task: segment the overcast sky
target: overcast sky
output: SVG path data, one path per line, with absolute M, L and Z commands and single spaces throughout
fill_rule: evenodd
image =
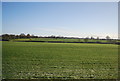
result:
M 118 36 L 118 3 L 116 2 L 3 2 L 2 7 L 2 12 L 3 18 L 2 22 L 3 26 L 3 33 L 14 34 L 18 34 L 23 33 L 27 34 L 28 33 L 41 36 L 48 36 L 52 35 L 59 36 L 86 37 L 91 36 L 95 37 L 99 36 L 100 38 L 104 38 L 108 35 L 112 38 L 117 38 Z

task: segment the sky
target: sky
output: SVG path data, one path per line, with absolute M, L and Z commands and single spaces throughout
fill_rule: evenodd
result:
M 2 2 L 119 2 L 119 0 L 2 0 Z
M 2 2 L 0 2 L 0 34 L 2 34 Z
M 48 36 L 52 35 L 59 36 L 78 37 L 92 37 L 90 36 L 104 38 L 108 35 L 112 38 L 117 38 L 118 36 L 118 3 L 116 2 L 3 2 L 2 5 L 2 34 L 8 33 L 9 34 L 19 34 L 21 33 L 38 35 L 39 36 Z

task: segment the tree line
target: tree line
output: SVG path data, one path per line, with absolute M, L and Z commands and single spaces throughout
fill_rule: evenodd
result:
M 16 39 L 25 38 L 38 38 L 38 36 L 30 35 L 31 34 L 24 35 L 26 34 L 22 33 L 19 35 L 8 34 L 4 34 L 1 36 L 3 41 L 8 41 L 12 39 Z
M 25 38 L 57 38 L 55 39 L 60 38 L 66 38 L 68 37 L 58 36 L 53 36 L 55 35 L 47 36 L 36 36 L 32 34 L 33 35 L 28 34 L 24 35 L 26 34 L 22 33 L 20 35 L 8 34 L 4 34 L 0 36 L 1 38 L 2 36 L 2 41 L 8 41 L 12 39 L 16 39 Z
M 84 39 L 84 42 L 89 42 L 90 39 L 94 40 L 106 40 L 110 43 L 116 43 L 117 40 L 116 39 L 112 39 L 108 36 L 106 36 L 106 39 L 99 39 L 99 37 L 98 37 L 95 39 L 95 38 L 91 36 L 91 38 L 87 37 L 85 38 L 81 38 L 69 37 L 57 36 L 51 35 L 53 36 L 38 36 L 27 34 L 26 35 L 23 33 L 19 34 L 21 35 L 8 34 L 4 34 L 0 37 L 2 37 L 2 41 L 8 41 L 12 39 L 16 39 L 25 38 L 54 38 L 58 39 L 58 38 L 71 39 Z M 98 41 L 98 42 L 99 42 L 100 41 Z

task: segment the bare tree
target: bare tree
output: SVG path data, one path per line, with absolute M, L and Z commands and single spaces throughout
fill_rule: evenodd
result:
M 91 39 L 94 39 L 93 35 L 92 37 L 91 35 Z
M 109 40 L 111 38 L 108 36 L 106 36 L 106 39 Z
M 99 40 L 99 37 L 97 37 L 97 40 Z

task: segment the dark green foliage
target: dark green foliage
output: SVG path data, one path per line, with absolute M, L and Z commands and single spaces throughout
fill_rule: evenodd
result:
M 5 34 L 3 35 L 2 36 L 2 40 L 5 41 L 9 41 L 11 39 L 15 39 L 15 35 L 11 35 Z

